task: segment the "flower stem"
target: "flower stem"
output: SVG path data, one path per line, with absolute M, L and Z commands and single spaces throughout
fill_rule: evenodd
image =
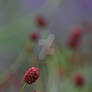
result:
M 28 85 L 25 83 L 24 83 L 23 87 L 22 87 L 20 92 L 23 92 L 24 88 Z

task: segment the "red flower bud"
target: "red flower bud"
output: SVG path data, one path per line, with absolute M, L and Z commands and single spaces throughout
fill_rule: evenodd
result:
M 31 68 L 25 73 L 24 78 L 24 82 L 28 84 L 32 84 L 33 83 L 39 78 L 40 74 L 40 69 L 36 68 L 37 67 L 33 67 Z
M 47 23 L 46 24 L 46 19 L 42 16 L 37 16 L 36 21 L 36 22 L 39 27 L 45 27 Z
M 75 50 L 78 46 L 80 40 L 82 29 L 78 28 L 77 28 L 72 31 L 74 31 L 70 36 L 68 41 L 68 45 L 72 48 L 75 48 Z
M 29 35 L 30 39 L 34 40 L 32 41 L 37 41 L 39 37 L 39 34 L 36 32 L 34 32 Z
M 83 76 L 84 75 L 81 75 L 79 74 L 75 76 L 75 84 L 80 87 L 84 85 L 85 80 Z

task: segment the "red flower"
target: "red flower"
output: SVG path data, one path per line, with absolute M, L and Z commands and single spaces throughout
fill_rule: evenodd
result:
M 29 35 L 30 39 L 34 40 L 32 41 L 37 41 L 39 37 L 39 34 L 36 32 L 34 32 Z
M 75 48 L 75 50 L 78 46 L 80 40 L 82 29 L 78 28 L 77 28 L 72 31 L 74 31 L 70 36 L 68 41 L 68 45 L 72 48 Z
M 37 16 L 36 21 L 36 22 L 39 27 L 45 27 L 47 23 L 46 24 L 46 19 L 42 16 Z
M 31 68 L 25 73 L 24 78 L 24 82 L 28 84 L 32 84 L 33 83 L 39 78 L 40 74 L 40 69 L 36 68 L 37 67 L 33 67 Z
M 79 74 L 75 76 L 75 84 L 80 87 L 84 85 L 85 80 L 83 75 Z

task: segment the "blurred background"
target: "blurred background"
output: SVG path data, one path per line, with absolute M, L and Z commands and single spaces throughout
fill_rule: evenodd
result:
M 30 85 L 25 88 L 24 92 L 35 92 L 36 89 L 37 91 L 38 92 L 71 92 L 92 92 L 92 87 L 91 89 L 92 81 L 92 28 L 92 0 L 0 0 L 0 92 L 20 92 L 20 90 L 24 83 L 24 79 L 23 78 L 26 70 L 32 66 L 39 67 L 41 71 L 41 74 L 39 80 L 31 86 Z M 77 82 L 76 76 L 77 74 L 83 78 L 78 80 L 79 82 L 82 86 L 80 88 Z M 37 41 L 34 41 L 34 35 L 31 34 L 36 32 L 35 36 Z M 39 39 L 36 38 L 40 35 Z M 77 34 L 77 37 L 73 36 Z

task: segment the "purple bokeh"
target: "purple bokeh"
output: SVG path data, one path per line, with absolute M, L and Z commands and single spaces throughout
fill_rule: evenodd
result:
M 36 9 L 36 10 L 40 8 L 42 5 L 43 7 L 43 3 L 44 4 L 46 0 L 25 0 L 21 3 L 23 3 L 23 6 L 26 11 L 27 9 L 27 11 Z

